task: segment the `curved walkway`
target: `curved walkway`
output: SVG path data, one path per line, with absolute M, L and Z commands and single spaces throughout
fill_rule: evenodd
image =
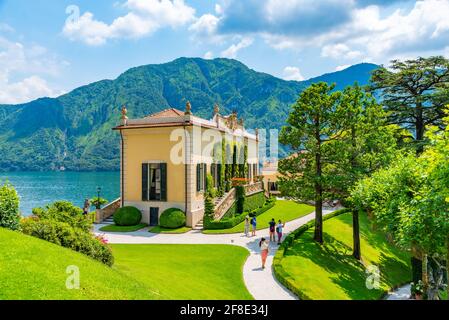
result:
M 412 300 L 410 299 L 411 285 L 409 284 L 407 284 L 391 292 L 387 295 L 386 300 Z
M 125 233 L 110 233 L 98 231 L 104 225 L 95 225 L 95 232 L 98 234 L 104 234 L 109 243 L 116 244 L 227 244 L 240 246 L 249 250 L 250 254 L 244 265 L 243 272 L 244 281 L 248 290 L 256 300 L 294 300 L 298 298 L 294 295 L 278 282 L 275 277 L 272 268 L 272 262 L 278 246 L 275 244 L 270 244 L 270 253 L 267 259 L 266 265 L 266 269 L 262 271 L 258 243 L 261 237 L 269 238 L 268 229 L 261 230 L 257 232 L 256 237 L 246 237 L 241 234 L 222 234 L 216 235 L 208 234 L 204 234 L 200 231 L 192 231 L 182 234 L 153 234 L 148 232 L 148 227 L 137 232 Z M 284 237 L 301 226 L 314 219 L 315 214 L 313 213 L 287 223 L 284 229 Z M 328 214 L 335 210 L 323 210 L 323 215 Z

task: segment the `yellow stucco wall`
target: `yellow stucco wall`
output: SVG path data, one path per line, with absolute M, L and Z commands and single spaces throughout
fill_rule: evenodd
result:
M 142 163 L 149 162 L 163 162 L 167 163 L 167 202 L 185 202 L 185 170 L 183 164 L 174 164 L 170 159 L 170 152 L 174 145 L 179 142 L 170 142 L 170 134 L 174 128 L 153 128 L 151 129 L 142 129 L 124 130 L 123 133 L 125 142 L 124 155 L 124 171 L 125 175 L 124 184 L 124 197 L 126 201 L 130 201 L 137 202 L 142 200 L 142 188 L 141 184 L 142 168 Z

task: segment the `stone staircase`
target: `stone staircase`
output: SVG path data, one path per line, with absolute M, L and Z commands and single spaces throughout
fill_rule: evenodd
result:
M 196 225 L 196 226 L 193 227 L 192 230 L 202 231 L 204 228 L 203 224 L 203 220 L 199 221 Z
M 102 224 L 110 225 L 114 224 L 113 216 L 114 215 L 110 216 L 104 220 L 103 220 Z
M 236 200 L 236 190 L 237 189 L 233 188 L 227 193 L 226 193 L 221 197 L 216 199 L 214 205 L 215 203 L 215 212 L 214 219 L 216 220 L 220 220 L 231 207 L 234 203 Z

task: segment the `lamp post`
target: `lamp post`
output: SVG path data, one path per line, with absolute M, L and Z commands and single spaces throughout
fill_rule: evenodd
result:
M 97 208 L 100 209 L 101 209 L 100 200 L 101 190 L 102 190 L 100 186 L 98 186 L 97 189 L 97 202 L 98 204 Z
M 267 187 L 269 195 L 271 196 L 271 190 L 270 181 L 271 181 L 269 177 L 267 184 Z

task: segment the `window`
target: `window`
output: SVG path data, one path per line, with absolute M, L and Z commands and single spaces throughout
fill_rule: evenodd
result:
M 220 163 L 218 164 L 214 164 L 216 163 L 212 164 L 211 165 L 211 174 L 213 178 L 215 188 L 219 188 L 220 187 L 221 179 L 221 168 L 222 168 Z
M 142 201 L 167 201 L 167 165 L 164 163 L 143 163 L 142 166 Z
M 252 165 L 253 169 L 253 175 L 255 181 L 258 175 L 258 164 L 256 163 Z
M 197 191 L 204 191 L 206 188 L 206 184 L 207 168 L 207 164 L 203 164 L 197 164 L 197 169 L 196 167 L 197 175 L 196 173 L 197 179 Z

